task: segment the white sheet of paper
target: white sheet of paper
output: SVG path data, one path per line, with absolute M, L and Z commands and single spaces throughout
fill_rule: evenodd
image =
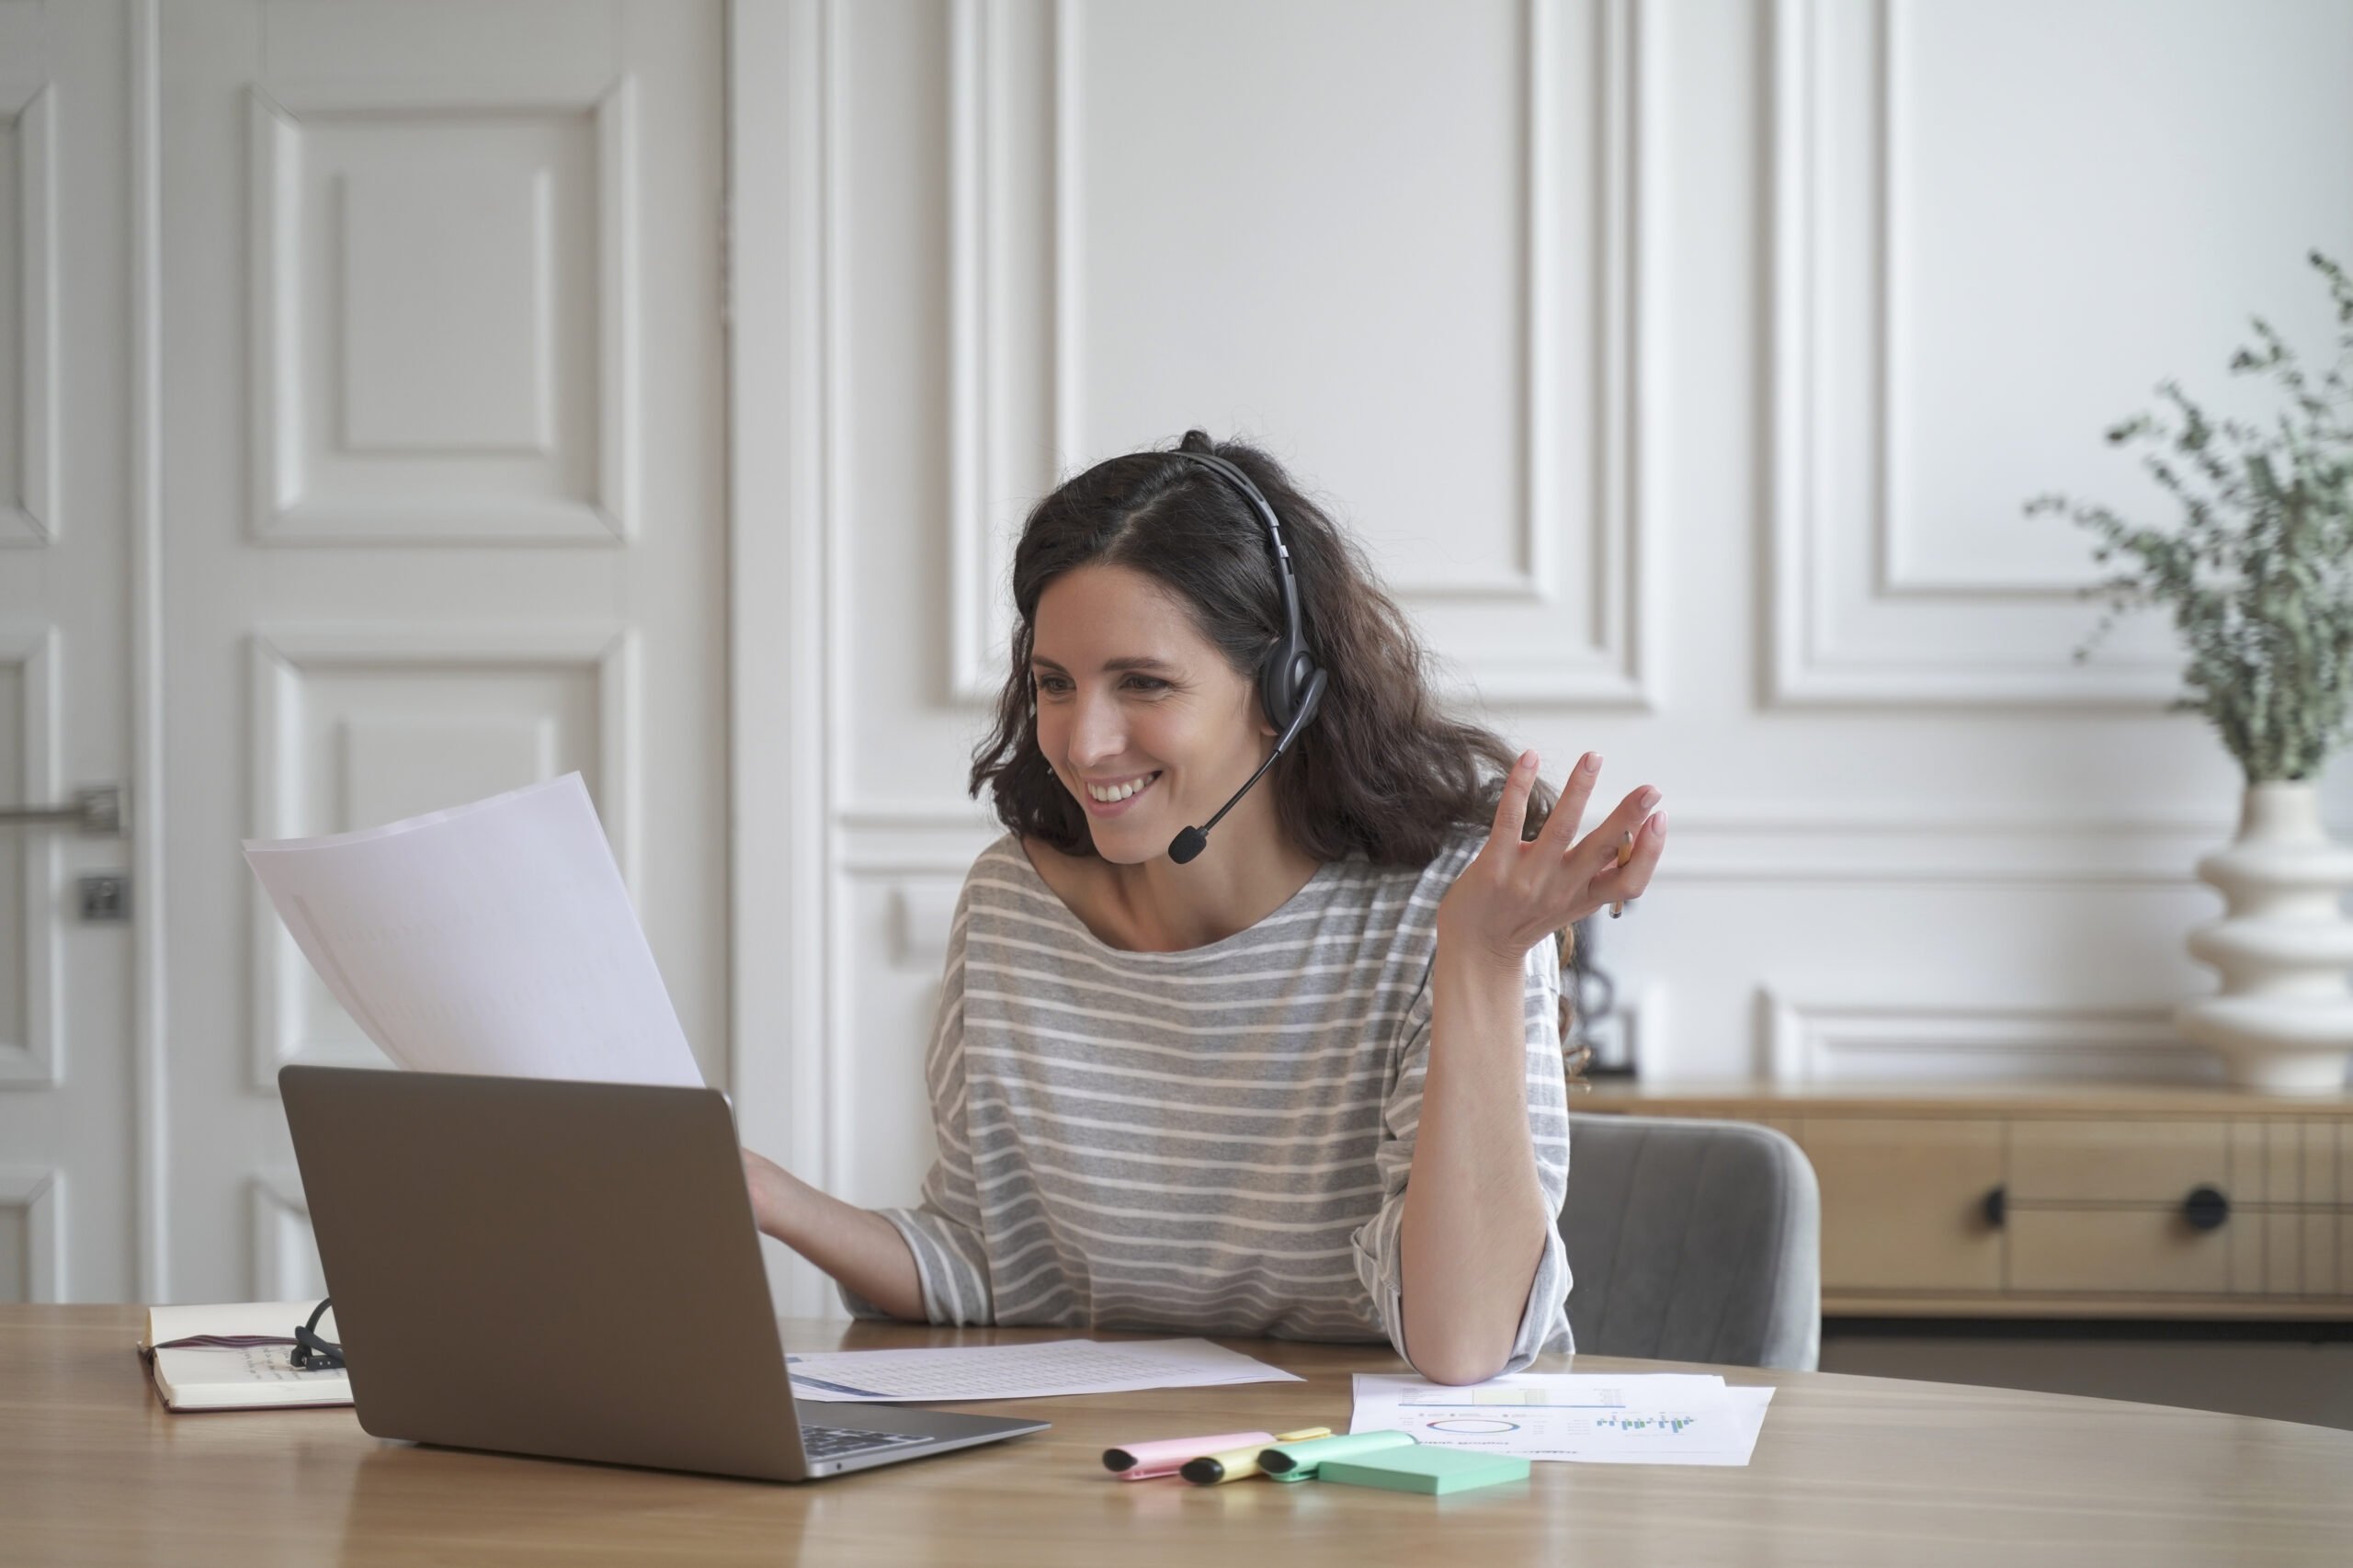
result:
M 1713 1375 L 1520 1373 L 1470 1386 L 1439 1385 L 1414 1376 L 1356 1374 L 1351 1431 L 1404 1430 L 1427 1444 L 1562 1461 L 1741 1466 L 1749 1462 L 1773 1392 L 1770 1388 L 1730 1388 Z
M 1733 1426 L 1731 1439 L 1717 1446 L 1679 1447 L 1681 1435 L 1668 1434 L 1647 1445 L 1640 1442 L 1599 1446 L 1586 1451 L 1561 1456 L 1574 1463 L 1662 1464 L 1738 1467 L 1749 1464 L 1775 1390 L 1769 1385 L 1752 1386 L 1730 1385 L 1725 1388 Z
M 331 836 L 245 843 L 245 857 L 291 935 L 332 994 L 379 1048 L 402 1067 L 426 1071 L 699 1086 L 703 1083 L 579 774 L 574 773 L 499 796 L 372 829 Z
M 796 1396 L 802 1400 L 840 1403 L 938 1402 L 1029 1398 L 1303 1379 L 1197 1337 L 1115 1343 L 1072 1340 L 1017 1345 L 816 1353 L 788 1357 Z

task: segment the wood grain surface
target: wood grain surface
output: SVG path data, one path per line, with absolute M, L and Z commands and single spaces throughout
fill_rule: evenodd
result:
M 1348 1423 L 1350 1372 L 1404 1369 L 1383 1347 L 1226 1342 L 1306 1377 L 1305 1382 L 972 1405 L 1052 1420 L 1052 1430 L 1028 1438 L 804 1485 L 768 1484 L 415 1447 L 367 1437 L 348 1410 L 174 1415 L 160 1407 L 132 1347 L 144 1318 L 134 1307 L 0 1307 L 0 1564 L 833 1563 L 1084 1564 L 2342 1564 L 2353 1558 L 2353 1432 L 2154 1406 L 1871 1378 L 1722 1369 L 1729 1381 L 1780 1387 L 1747 1469 L 1537 1465 L 1527 1483 L 1437 1499 L 1322 1484 L 1120 1483 L 1099 1468 L 1099 1450 L 1123 1441 L 1198 1432 Z M 956 1331 L 787 1320 L 786 1344 L 795 1350 L 1067 1338 L 1055 1331 Z M 1665 1364 L 1577 1358 L 1576 1369 L 1675 1369 Z

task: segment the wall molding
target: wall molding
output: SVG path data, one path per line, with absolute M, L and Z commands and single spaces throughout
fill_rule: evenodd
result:
M 0 1090 L 53 1088 L 62 1082 L 63 1027 L 63 951 L 56 938 L 63 885 L 63 831 L 20 833 L 14 835 L 20 850 L 23 882 L 17 914 L 23 927 L 24 1038 L 0 1040 Z M 0 625 L 0 666 L 17 670 L 24 699 L 17 739 L 22 763 L 14 795 L 26 804 L 47 804 L 63 801 L 60 633 L 56 625 Z
M 638 382 L 641 267 L 637 251 L 637 92 L 633 77 L 626 72 L 588 99 L 560 94 L 512 94 L 493 102 L 472 102 L 433 88 L 412 93 L 247 91 L 250 213 L 247 256 L 251 540 L 267 544 L 618 545 L 637 537 L 642 458 Z M 513 501 L 487 495 L 430 502 L 321 500 L 306 496 L 304 418 L 318 392 L 304 386 L 301 118 L 472 109 L 582 111 L 589 116 L 596 152 L 597 255 L 597 493 L 586 500 L 550 498 Z
M 2102 1006 L 2078 1004 L 2007 1006 L 1914 1005 L 1792 996 L 1768 985 L 1757 991 L 1756 1070 L 1774 1082 L 1904 1081 L 1996 1083 L 2163 1080 L 2219 1081 L 2219 1066 L 2211 1053 L 2184 1042 L 2172 1031 L 2170 1008 Z
M 1894 811 L 1863 802 L 1796 812 L 1730 802 L 1673 805 L 1673 842 L 1653 885 L 1768 882 L 1790 885 L 1898 884 L 2054 886 L 2192 886 L 2194 859 L 2230 840 L 2236 828 L 2229 818 L 2189 813 L 2130 817 L 1994 817 L 1960 809 Z M 1004 828 L 986 812 L 914 801 L 873 801 L 836 813 L 835 867 L 855 874 L 960 874 Z M 1583 826 L 1588 832 L 1602 819 L 1597 811 Z
M 305 676 L 336 669 L 538 668 L 590 672 L 597 696 L 596 806 L 625 885 L 634 899 L 642 885 L 638 763 L 641 733 L 637 633 L 625 628 L 407 627 L 330 632 L 259 630 L 249 640 L 251 704 L 249 833 L 263 839 L 300 836 L 307 826 L 295 816 L 301 783 L 296 734 Z M 294 1059 L 373 1066 L 376 1058 L 318 1051 L 299 1038 L 299 1016 L 290 1000 L 308 965 L 267 896 L 247 878 L 251 928 L 252 1088 L 275 1095 L 277 1069 Z
M 0 102 L 0 121 L 13 119 L 16 132 L 19 234 L 16 313 L 22 337 L 17 372 L 17 439 L 20 485 L 14 495 L 0 495 L 0 545 L 45 545 L 57 538 L 61 526 L 63 388 L 60 335 L 63 309 L 57 257 L 60 238 L 56 171 L 57 85 L 43 82 L 17 103 Z
M 65 1175 L 55 1168 L 21 1165 L 0 1165 L 0 1207 L 24 1210 L 27 1228 L 28 1300 L 33 1302 L 58 1302 L 70 1298 L 65 1242 Z
M 2143 711 L 2177 693 L 2180 659 L 2157 637 L 2120 636 L 2096 661 L 2075 664 L 2067 654 L 2091 630 L 2093 617 L 2070 588 L 2010 583 L 1928 581 L 1910 565 L 1893 504 L 1904 363 L 1891 218 L 1905 196 L 1893 174 L 1892 129 L 1904 123 L 1890 81 L 1893 8 L 1884 1 L 1777 0 L 1773 13 L 1771 493 L 1767 517 L 1771 578 L 1767 697 L 1782 706 L 1962 705 L 2004 708 L 2086 707 Z
M 304 1244 L 293 1242 L 288 1232 L 296 1227 L 306 1239 L 311 1234 L 311 1215 L 297 1168 L 282 1168 L 254 1172 L 246 1182 L 249 1236 L 248 1298 L 256 1302 L 306 1299 L 316 1292 L 307 1290 L 288 1290 L 289 1266 L 298 1261 L 297 1250 Z M 314 1254 L 315 1241 L 307 1244 Z
M 1655 350 L 1635 355 L 1664 325 L 1655 229 L 1665 211 L 1658 148 L 1665 122 L 1654 48 L 1641 47 L 1654 0 L 1594 0 L 1601 244 L 1594 295 L 1575 302 L 1560 299 L 1558 127 L 1572 107 L 1557 46 L 1572 24 L 1565 0 L 1521 0 L 1523 120 L 1521 447 L 1517 568 L 1488 581 L 1396 586 L 1407 604 L 1553 608 L 1563 602 L 1563 476 L 1552 433 L 1564 366 L 1556 343 L 1558 323 L 1581 308 L 1598 328 L 1591 514 L 1596 642 L 1570 648 L 1507 639 L 1446 675 L 1451 692 L 1489 700 L 1656 709 L 1665 663 L 1656 475 L 1641 442 L 1644 411 L 1658 406 Z M 1046 26 L 1008 0 L 957 0 L 949 11 L 950 696 L 960 703 L 986 704 L 997 694 L 1014 621 L 1008 588 L 1017 518 L 997 516 L 1013 498 L 1042 495 L 1068 466 L 1086 459 L 1077 335 L 1083 290 L 1082 131 L 1075 65 L 1083 44 L 1078 6 L 1050 0 Z M 1051 200 L 1050 224 L 1023 206 Z M 1055 112 L 1040 129 L 1035 107 L 1050 100 Z M 1024 73 L 1043 81 L 1043 90 L 1020 90 Z
M 171 1175 L 168 1161 L 167 922 L 153 914 L 166 908 L 165 694 L 163 596 L 161 60 L 160 0 L 131 0 L 129 16 L 129 281 L 130 362 L 128 554 L 131 583 L 128 599 L 130 789 L 125 809 L 134 893 L 150 916 L 134 920 L 131 933 L 131 1001 L 132 1198 L 135 1289 L 141 1301 L 168 1302 Z

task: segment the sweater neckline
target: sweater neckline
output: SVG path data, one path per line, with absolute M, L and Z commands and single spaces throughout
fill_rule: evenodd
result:
M 1165 952 L 1115 948 L 1097 936 L 1038 870 L 1018 834 L 1009 834 L 1006 837 L 1020 873 L 1050 900 L 1073 935 L 1091 952 L 1120 960 L 1141 962 L 1179 961 L 1215 957 L 1244 947 L 1252 936 L 1278 917 L 1299 913 L 1311 894 L 1321 888 L 1346 861 L 1325 860 L 1285 902 L 1253 924 L 1209 944 Z

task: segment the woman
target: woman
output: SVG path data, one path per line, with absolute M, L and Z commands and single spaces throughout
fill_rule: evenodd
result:
M 1177 449 L 1115 457 L 1063 483 L 1028 517 L 1013 568 L 1019 622 L 994 733 L 976 751 L 971 792 L 987 789 L 1007 833 L 980 856 L 962 888 L 926 1073 L 939 1148 L 917 1207 L 869 1212 L 824 1196 L 754 1153 L 745 1158 L 758 1224 L 832 1274 L 853 1311 L 919 1321 L 1046 1324 L 1334 1339 L 1386 1339 L 1427 1378 L 1478 1381 L 1570 1345 L 1558 1216 L 1568 1166 L 1556 934 L 1601 905 L 1642 893 L 1665 845 L 1655 790 L 1638 789 L 1584 840 L 1573 836 L 1600 765 L 1588 754 L 1554 795 L 1494 733 L 1438 712 L 1412 631 L 1348 540 L 1265 453 L 1192 432 Z M 1178 837 L 1196 823 L 1215 827 L 1206 848 Z M 1292 627 L 1303 632 L 1305 661 L 1283 656 Z

